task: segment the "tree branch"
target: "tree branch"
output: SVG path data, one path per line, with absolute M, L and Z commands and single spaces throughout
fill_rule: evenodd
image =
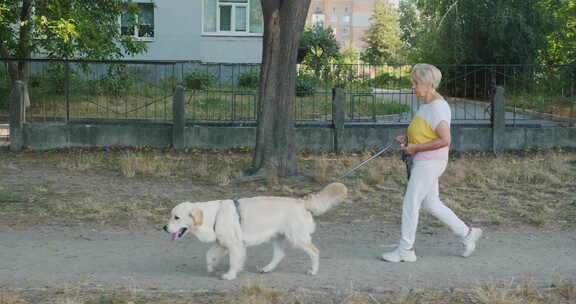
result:
M 22 9 L 20 13 L 20 23 L 24 25 L 20 26 L 19 39 L 19 43 L 18 52 L 17 56 L 24 58 L 30 57 L 30 47 L 29 42 L 31 30 L 31 25 L 29 24 L 32 4 L 32 0 L 24 0 L 22 3 Z

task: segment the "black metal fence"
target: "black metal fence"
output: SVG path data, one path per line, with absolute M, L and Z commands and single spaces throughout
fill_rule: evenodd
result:
M 0 74 L 0 113 L 7 111 L 10 82 L 6 68 L 8 64 L 24 63 L 24 69 L 29 76 L 27 81 L 30 103 L 27 113 L 28 119 L 68 121 L 87 119 L 114 119 L 131 120 L 138 119 L 166 121 L 172 119 L 172 97 L 175 86 L 182 84 L 185 88 L 187 121 L 255 121 L 260 66 L 256 64 L 229 64 L 188 61 L 102 61 L 37 59 L 20 61 L 13 59 L 1 59 Z M 443 80 L 439 90 L 449 100 L 453 110 L 453 123 L 489 123 L 491 118 L 490 100 L 495 86 L 502 86 L 506 89 L 507 119 L 511 124 L 532 121 L 568 120 L 576 118 L 576 66 L 502 65 L 437 65 L 443 73 Z M 298 72 L 294 116 L 297 121 L 330 121 L 332 110 L 332 88 L 337 87 L 345 88 L 347 121 L 381 123 L 408 123 L 419 104 L 411 89 L 410 79 L 411 65 L 356 65 L 332 64 L 319 66 L 298 65 Z

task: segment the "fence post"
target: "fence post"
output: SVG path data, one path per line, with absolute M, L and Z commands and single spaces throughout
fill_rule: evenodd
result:
M 173 117 L 172 140 L 172 144 L 175 149 L 183 149 L 185 146 L 184 130 L 185 126 L 185 118 L 184 95 L 184 90 L 182 86 L 177 86 L 174 93 L 173 100 Z
M 70 108 L 70 70 L 69 62 L 67 60 L 64 64 L 64 84 L 65 100 L 66 114 L 65 121 L 68 125 L 69 122 L 70 112 L 69 106 Z
M 504 88 L 500 86 L 497 86 L 492 100 L 492 148 L 494 153 L 500 152 L 504 149 L 505 133 L 506 124 L 505 115 L 505 107 Z
M 341 152 L 343 144 L 344 123 L 345 119 L 345 91 L 341 88 L 332 88 L 332 120 L 334 132 L 333 143 L 333 151 L 338 153 Z
M 24 141 L 23 138 L 23 125 L 25 121 L 24 89 L 24 82 L 19 80 L 14 82 L 9 96 L 10 118 L 10 150 L 15 151 L 22 150 Z

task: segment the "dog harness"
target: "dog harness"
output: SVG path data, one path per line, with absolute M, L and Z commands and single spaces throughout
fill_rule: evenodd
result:
M 242 219 L 240 210 L 239 201 L 235 199 L 233 200 L 236 210 L 239 220 L 240 223 L 242 223 Z
M 241 214 L 240 210 L 239 201 L 235 199 L 233 199 L 233 200 L 237 215 L 238 215 L 240 225 L 242 222 Z M 216 229 L 216 225 L 217 221 L 215 219 L 213 228 L 214 232 Z

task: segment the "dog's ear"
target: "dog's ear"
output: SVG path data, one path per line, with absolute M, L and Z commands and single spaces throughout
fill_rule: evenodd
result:
M 190 216 L 193 218 L 194 222 L 194 226 L 200 226 L 203 224 L 204 214 L 203 216 L 203 211 L 200 209 L 194 209 L 193 211 L 192 209 Z

